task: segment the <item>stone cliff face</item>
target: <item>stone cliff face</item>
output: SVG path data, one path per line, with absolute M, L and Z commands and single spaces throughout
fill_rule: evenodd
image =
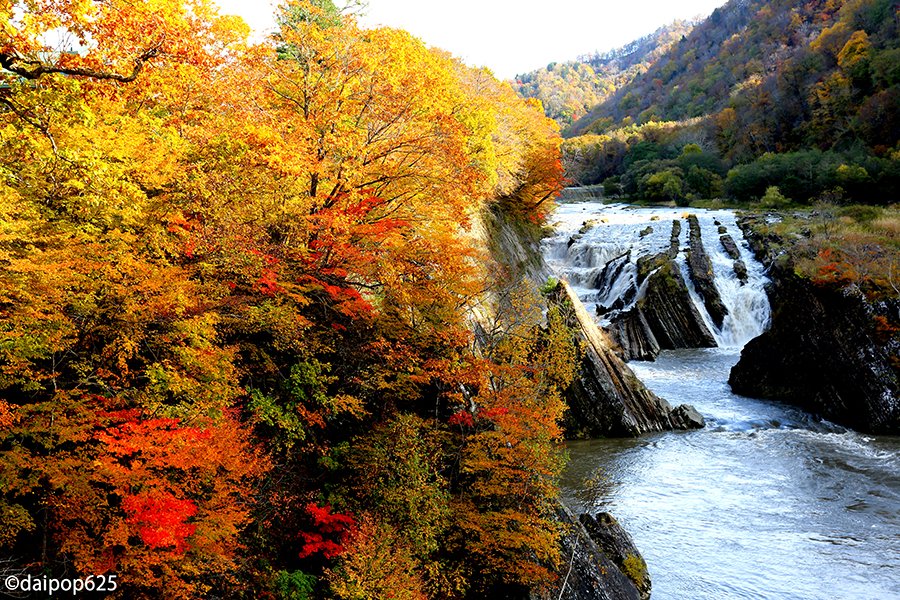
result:
M 574 292 L 563 281 L 548 302 L 565 303 L 568 308 L 568 323 L 582 348 L 577 379 L 564 394 L 569 408 L 564 426 L 568 438 L 631 437 L 655 431 L 703 427 L 703 418 L 693 407 L 681 406 L 673 409 L 669 403 L 650 392 L 616 353 L 619 348 L 596 324 Z M 518 277 L 537 287 L 545 281 L 549 273 L 540 253 L 539 240 L 522 234 L 500 214 L 490 214 L 485 220 L 481 234 L 495 259 Z M 473 327 L 478 331 L 480 314 L 473 314 Z M 684 296 L 688 306 L 693 307 L 685 287 Z M 677 253 L 677 231 L 673 247 Z M 651 310 L 649 314 L 656 318 L 658 313 Z
M 900 319 L 900 302 L 895 300 L 873 305 L 857 290 L 851 287 L 841 290 L 820 287 L 794 274 L 789 262 L 776 260 L 769 240 L 757 236 L 745 220 L 745 234 L 758 257 L 769 266 L 773 283 L 769 295 L 774 310 L 770 330 L 746 345 L 738 363 L 732 370 L 729 382 L 736 393 L 788 402 L 837 423 L 865 432 L 888 434 L 900 434 L 900 384 L 896 360 L 898 349 L 885 342 L 877 330 L 876 317 L 890 314 L 895 322 Z
M 580 438 L 637 436 L 647 432 L 678 429 L 698 428 L 704 425 L 702 416 L 692 407 L 683 405 L 673 409 L 670 404 L 649 391 L 615 352 L 613 343 L 597 325 L 587 312 L 577 296 L 565 282 L 560 282 L 549 301 L 563 307 L 569 325 L 582 348 L 579 370 L 575 380 L 565 394 L 569 408 L 565 424 L 566 435 L 571 439 Z
M 577 380 L 565 394 L 570 408 L 565 426 L 567 431 L 582 436 L 633 436 L 648 431 L 703 426 L 703 418 L 691 407 L 681 406 L 673 410 L 667 402 L 652 394 L 614 353 L 614 345 L 597 326 L 567 284 L 561 283 L 549 302 L 566 303 L 570 310 L 569 324 L 583 348 Z M 646 564 L 630 537 L 606 512 L 596 516 L 583 515 L 579 521 L 563 504 L 557 505 L 557 519 L 565 530 L 561 542 L 561 560 L 557 582 L 549 589 L 526 592 L 528 600 L 649 600 L 650 580 Z M 480 224 L 479 233 L 496 261 L 503 265 L 515 275 L 537 286 L 546 281 L 549 271 L 543 261 L 537 240 L 516 230 L 501 214 L 491 214 Z M 475 313 L 473 317 L 475 329 L 482 315 Z M 520 598 L 520 594 L 512 593 L 501 597 Z

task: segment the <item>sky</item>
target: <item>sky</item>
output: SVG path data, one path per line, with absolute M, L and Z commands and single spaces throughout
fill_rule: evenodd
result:
M 381 25 L 405 29 L 423 40 L 426 44 L 448 50 L 472 66 L 487 66 L 498 77 L 505 79 L 557 62 L 572 60 L 581 55 L 613 49 L 641 37 L 674 20 L 707 15 L 726 0 L 541 0 L 455 0 L 448 2 L 433 0 L 370 0 L 360 21 L 366 27 Z M 242 16 L 257 33 L 274 28 L 273 2 L 266 0 L 216 0 L 224 12 Z

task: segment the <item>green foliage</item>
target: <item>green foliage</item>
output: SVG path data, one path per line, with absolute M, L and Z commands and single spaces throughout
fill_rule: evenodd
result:
M 407 414 L 397 417 L 354 441 L 349 463 L 355 471 L 359 494 L 366 509 L 378 515 L 406 540 L 415 556 L 426 557 L 437 549 L 440 536 L 449 525 L 450 509 L 450 496 L 447 480 L 439 473 L 444 459 L 439 450 L 442 446 L 441 434 L 419 417 Z
M 885 209 L 881 207 L 866 205 L 852 205 L 839 208 L 837 215 L 844 217 L 848 217 L 861 224 L 865 225 L 870 224 L 883 217 L 885 213 Z
M 278 18 L 278 27 L 292 27 L 300 23 L 312 23 L 324 28 L 337 26 L 340 22 L 340 11 L 332 0 L 312 0 L 306 4 L 294 4 L 285 6 Z
M 683 173 L 679 170 L 673 169 L 668 169 L 663 171 L 658 172 L 645 176 L 641 183 L 645 194 L 648 199 L 658 201 L 675 201 L 683 198 L 683 193 L 684 183 L 682 177 Z
M 547 280 L 540 288 L 540 292 L 544 295 L 549 295 L 557 290 L 559 283 L 558 279 L 551 276 Z
M 840 188 L 849 200 L 885 203 L 900 194 L 900 161 L 894 158 L 880 158 L 862 155 L 810 150 L 783 154 L 765 154 L 754 162 L 737 166 L 729 172 L 725 184 L 725 192 L 731 197 L 746 203 L 762 196 L 769 187 L 776 185 L 783 194 L 801 203 L 808 203 L 824 194 Z
M 336 377 L 328 375 L 332 366 L 315 359 L 299 362 L 291 367 L 289 375 L 285 384 L 285 388 L 288 393 L 296 402 L 325 407 L 331 405 L 327 392 L 327 386 L 335 381 Z
M 765 193 L 759 201 L 760 206 L 764 208 L 771 208 L 775 209 L 779 208 L 783 208 L 787 206 L 791 203 L 791 200 L 783 195 L 777 186 L 771 186 L 767 188 Z
M 273 582 L 274 592 L 278 600 L 312 600 L 317 578 L 301 571 L 289 571 L 281 570 L 274 575 Z
M 647 566 L 644 560 L 639 556 L 628 553 L 623 562 L 623 571 L 635 584 L 639 589 L 643 589 L 646 584 L 646 579 L 648 575 Z
M 615 176 L 604 179 L 602 184 L 603 188 L 603 192 L 606 197 L 616 197 L 622 194 L 622 188 L 619 177 Z
M 281 450 L 287 450 L 306 438 L 306 433 L 304 425 L 298 414 L 296 404 L 283 406 L 273 397 L 269 396 L 258 390 L 251 389 L 248 409 L 253 416 L 253 421 L 257 424 L 267 428 L 265 435 L 273 440 L 273 444 Z

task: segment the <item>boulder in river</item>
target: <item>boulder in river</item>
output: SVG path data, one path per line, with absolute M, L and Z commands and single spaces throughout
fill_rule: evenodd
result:
M 747 283 L 749 277 L 746 265 L 743 261 L 737 244 L 731 236 L 726 234 L 720 236 L 720 242 L 727 255 L 734 261 L 733 265 L 733 269 L 742 286 Z

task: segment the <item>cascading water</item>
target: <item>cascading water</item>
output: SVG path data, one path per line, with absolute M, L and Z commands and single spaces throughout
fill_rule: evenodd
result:
M 555 215 L 557 234 L 546 242 L 545 255 L 553 271 L 568 280 L 590 311 L 602 313 L 601 324 L 607 324 L 619 313 L 630 309 L 643 296 L 637 282 L 637 263 L 640 258 L 662 253 L 669 247 L 672 221 L 682 221 L 677 261 L 694 303 L 714 337 L 719 347 L 740 349 L 751 339 L 761 334 L 769 324 L 770 308 L 764 288 L 767 282 L 762 265 L 756 261 L 743 238 L 732 211 L 707 211 L 690 209 L 689 213 L 697 215 L 701 228 L 703 244 L 713 266 L 715 285 L 728 312 L 721 328 L 715 326 L 690 278 L 684 249 L 687 244 L 688 226 L 685 209 L 636 208 L 625 205 L 604 205 L 596 203 L 562 204 Z M 734 271 L 734 261 L 725 251 L 720 241 L 720 228 L 735 240 L 741 259 L 747 268 L 747 281 L 743 284 Z
M 720 347 L 663 351 L 655 362 L 630 362 L 630 366 L 649 388 L 674 404 L 691 403 L 706 417 L 707 427 L 697 431 L 648 435 L 636 440 L 602 440 L 569 443 L 570 461 L 563 483 L 564 498 L 579 511 L 609 510 L 631 532 L 648 562 L 655 600 L 784 599 L 814 600 L 900 599 L 900 438 L 865 436 L 815 419 L 801 411 L 780 404 L 735 396 L 726 382 L 744 344 L 764 331 L 770 319 L 763 268 L 752 256 L 730 211 L 633 207 L 590 202 L 560 205 L 555 215 L 557 234 L 545 242 L 545 259 L 558 276 L 566 278 L 603 325 L 632 308 L 644 296 L 649 276 L 638 286 L 638 259 L 668 251 L 673 220 L 681 220 L 676 260 L 697 310 Z M 696 214 L 721 300 L 728 312 L 720 328 L 716 328 L 689 276 L 684 253 L 689 243 L 688 212 Z M 747 271 L 744 285 L 735 273 L 733 260 L 720 243 L 720 226 L 732 237 Z

